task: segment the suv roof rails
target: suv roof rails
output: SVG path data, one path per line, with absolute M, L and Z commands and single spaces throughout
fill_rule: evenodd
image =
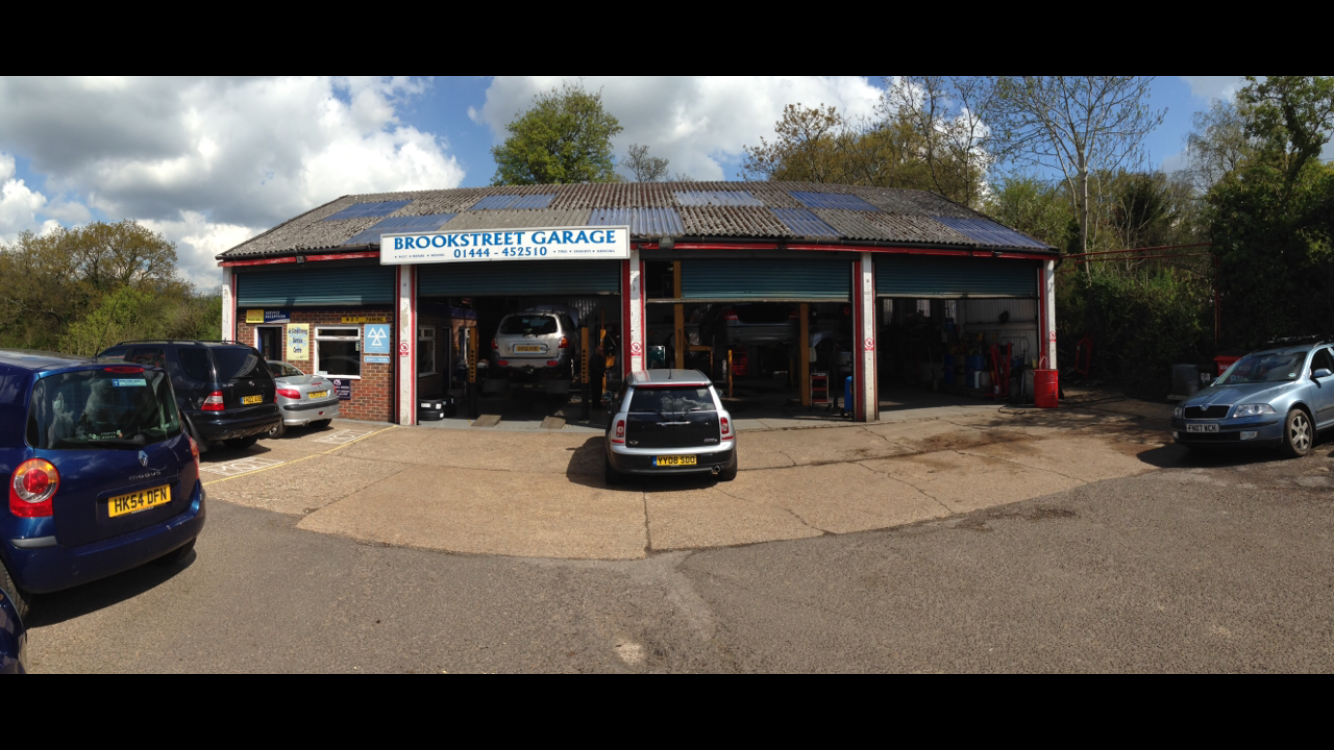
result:
M 232 340 L 195 340 L 173 339 L 152 339 L 150 340 L 143 340 L 125 341 L 119 342 L 113 346 L 143 345 L 146 344 L 212 344 L 237 345 L 251 347 L 251 345 L 243 342 Z
M 1274 339 L 1266 343 L 1263 348 L 1266 349 L 1289 346 L 1318 345 L 1330 343 L 1330 338 L 1325 336 L 1295 336 Z

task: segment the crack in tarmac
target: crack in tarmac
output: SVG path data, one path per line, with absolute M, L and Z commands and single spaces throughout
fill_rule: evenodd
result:
M 1042 472 L 1065 478 L 1075 482 L 1080 486 L 1085 486 L 1091 483 L 1089 481 L 1071 476 L 1052 470 L 1039 467 L 1029 466 L 1007 458 L 982 454 L 972 454 L 968 453 L 963 450 L 955 450 L 954 452 L 962 457 L 968 458 L 972 457 L 996 460 L 1018 467 L 1022 469 Z
M 875 470 L 863 463 L 857 463 L 856 465 L 874 474 L 882 475 L 891 480 L 906 486 L 939 505 L 943 509 L 951 516 L 959 515 L 959 513 L 951 509 L 939 499 L 917 486 L 906 480 L 882 471 Z
M 724 490 L 719 487 L 713 488 L 723 495 L 739 501 L 762 506 L 776 508 L 790 515 L 794 518 L 802 525 L 821 534 L 822 536 L 831 534 L 831 532 L 820 528 L 808 522 L 792 509 L 780 505 L 767 503 L 740 497 Z

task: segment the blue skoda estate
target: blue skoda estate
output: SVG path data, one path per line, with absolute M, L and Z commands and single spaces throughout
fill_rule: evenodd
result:
M 1184 403 L 1174 414 L 1173 427 L 1175 441 L 1192 449 L 1209 447 L 1244 446 L 1279 448 L 1291 457 L 1304 457 L 1312 451 L 1320 431 L 1334 428 L 1334 350 L 1328 342 L 1278 346 L 1256 352 L 1240 360 L 1210 387 Z
M 22 618 L 26 613 L 25 594 L 53 593 L 124 572 L 154 560 L 175 561 L 190 553 L 206 519 L 197 445 L 183 431 L 169 377 L 161 369 L 114 360 L 90 360 L 40 352 L 0 351 L 0 477 L 7 481 L 8 504 L 0 513 L 0 582 Z

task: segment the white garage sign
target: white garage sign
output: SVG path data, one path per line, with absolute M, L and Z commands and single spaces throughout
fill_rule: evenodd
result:
M 590 227 L 397 234 L 383 234 L 381 241 L 381 265 L 530 261 L 537 260 L 625 260 L 630 258 L 630 227 L 605 227 Z

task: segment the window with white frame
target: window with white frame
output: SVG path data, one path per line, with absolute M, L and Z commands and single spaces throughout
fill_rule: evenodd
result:
M 432 376 L 438 374 L 437 361 L 436 328 L 424 327 L 418 329 L 417 345 L 418 343 L 417 368 L 419 377 Z
M 314 353 L 316 374 L 337 378 L 359 379 L 361 375 L 362 358 L 361 354 L 361 327 L 317 327 L 315 332 Z

